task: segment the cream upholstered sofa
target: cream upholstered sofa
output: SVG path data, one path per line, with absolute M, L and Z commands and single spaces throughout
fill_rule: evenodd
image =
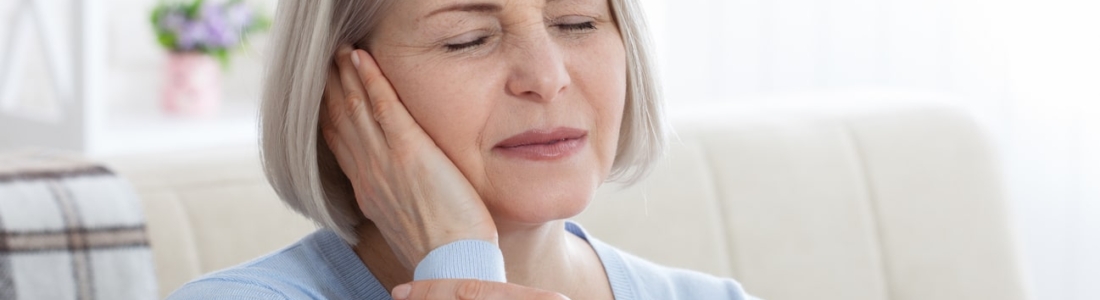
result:
M 679 110 L 671 115 L 678 134 L 669 154 L 651 177 L 633 187 L 605 186 L 587 211 L 576 219 L 599 238 L 628 251 L 660 263 L 736 278 L 753 294 L 768 299 L 858 300 L 863 299 L 959 299 L 1020 300 L 1028 298 L 1012 236 L 995 153 L 988 138 L 972 118 L 959 110 L 936 104 L 863 104 L 841 108 L 803 105 L 754 108 L 731 105 L 694 110 Z M 115 170 L 131 180 L 144 202 L 162 297 L 201 274 L 232 266 L 289 244 L 315 229 L 312 224 L 284 207 L 264 180 L 254 145 L 232 148 L 106 159 Z

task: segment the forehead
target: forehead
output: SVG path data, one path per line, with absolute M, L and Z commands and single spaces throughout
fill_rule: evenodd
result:
M 582 4 L 598 4 L 607 0 L 395 0 L 394 8 L 404 13 L 411 13 L 416 20 L 421 20 L 442 14 L 453 12 L 461 12 L 492 13 L 501 11 L 511 7 L 531 7 L 546 8 L 560 6 Z
M 403 39 L 411 32 L 421 32 L 427 30 L 446 30 L 472 20 L 471 16 L 481 15 L 488 16 L 521 12 L 525 15 L 524 19 L 535 17 L 534 13 L 547 14 L 565 14 L 578 13 L 607 19 L 611 13 L 609 0 L 391 0 L 388 9 L 377 22 L 378 26 L 374 36 Z

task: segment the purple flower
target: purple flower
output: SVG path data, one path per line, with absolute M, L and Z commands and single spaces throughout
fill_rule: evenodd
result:
M 209 38 L 208 32 L 201 22 L 188 21 L 183 26 L 178 37 L 177 44 L 181 50 L 186 51 L 194 50 L 202 46 L 208 45 L 207 41 Z
M 242 2 L 240 3 L 233 4 L 226 8 L 225 15 L 228 23 L 230 27 L 243 32 L 252 22 L 253 15 L 251 9 Z
M 160 27 L 165 30 L 170 31 L 176 34 L 179 34 L 184 25 L 187 21 L 186 16 L 182 12 L 178 11 L 170 10 L 162 17 Z
M 246 33 L 251 31 L 261 16 L 257 15 L 248 5 L 240 1 L 212 0 L 192 0 L 203 2 L 193 16 L 187 13 L 188 6 L 185 4 L 157 7 L 159 16 L 154 16 L 158 35 L 158 40 L 163 44 L 176 51 L 197 51 L 206 52 L 232 49 L 238 45 Z
M 213 47 L 229 48 L 236 44 L 238 40 L 238 36 L 239 32 L 233 28 L 229 28 L 223 20 L 207 19 L 203 22 L 208 35 L 207 45 Z
M 207 0 L 202 3 L 202 7 L 200 9 L 199 18 L 206 18 L 213 15 L 221 15 L 225 5 L 224 1 L 212 0 Z

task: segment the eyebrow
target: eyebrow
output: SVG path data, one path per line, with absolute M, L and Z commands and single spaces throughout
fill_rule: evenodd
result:
M 425 19 L 438 14 L 448 12 L 468 12 L 491 13 L 501 12 L 502 8 L 500 5 L 493 3 L 462 3 L 451 5 L 435 10 L 420 19 Z

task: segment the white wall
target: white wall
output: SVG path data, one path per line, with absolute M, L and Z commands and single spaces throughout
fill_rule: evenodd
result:
M 164 66 L 168 52 L 157 45 L 150 21 L 151 8 L 160 0 L 13 0 L 0 3 L 0 66 L 0 135 L 0 150 L 29 147 L 47 147 L 79 151 L 91 155 L 202 147 L 255 136 L 255 123 L 254 109 L 260 89 L 260 74 L 265 35 L 251 40 L 248 47 L 236 53 L 223 79 L 225 104 L 222 113 L 205 120 L 169 117 L 160 110 L 161 92 L 164 82 Z M 273 14 L 276 0 L 247 0 L 269 14 Z
M 150 23 L 150 12 L 158 0 L 112 0 L 104 1 L 106 6 L 108 38 L 107 49 L 108 56 L 107 73 L 110 82 L 106 91 L 108 100 L 113 104 L 155 105 L 161 98 L 161 88 L 164 84 L 164 69 L 167 53 L 157 42 Z M 263 51 L 266 39 L 263 35 L 258 35 L 250 41 L 250 45 L 233 56 L 232 65 L 226 72 L 222 86 L 227 101 L 259 101 Z M 273 17 L 275 11 L 276 0 L 246 0 Z
M 719 101 L 752 101 L 766 94 L 870 87 L 914 89 L 962 96 L 958 104 L 974 109 L 991 128 L 999 140 L 1008 174 L 1008 181 L 1034 299 L 1100 300 L 1100 16 L 1100 3 L 1079 0 L 645 0 L 657 28 L 666 90 L 672 107 L 698 105 Z
M 149 13 L 158 0 L 110 0 L 103 3 L 108 6 L 106 12 L 108 41 L 106 45 L 108 54 L 108 70 L 109 86 L 106 91 L 106 99 L 114 105 L 157 105 L 160 100 L 161 87 L 164 83 L 163 69 L 168 53 L 158 45 L 149 20 Z M 248 46 L 234 55 L 231 67 L 225 72 L 223 84 L 225 101 L 234 101 L 257 102 L 259 98 L 263 51 L 266 39 L 264 35 L 259 35 L 250 40 Z M 248 2 L 261 9 L 269 16 L 273 16 L 277 0 L 249 0 Z

